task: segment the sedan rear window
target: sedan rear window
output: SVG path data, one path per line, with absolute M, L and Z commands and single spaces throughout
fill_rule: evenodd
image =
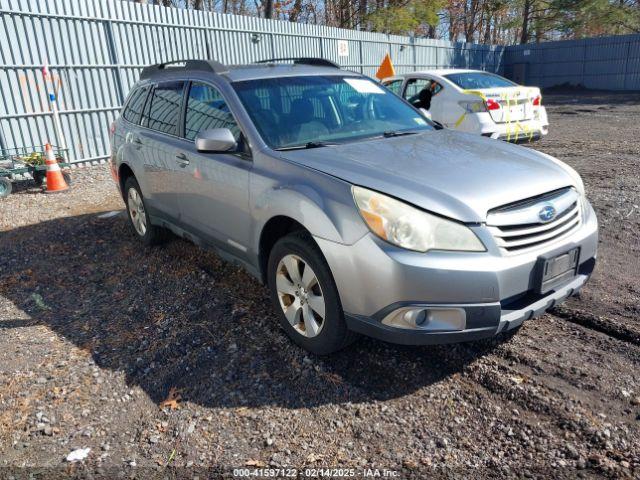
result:
M 486 72 L 466 72 L 462 73 L 445 74 L 444 77 L 463 89 L 479 89 L 500 88 L 517 86 L 517 84 L 505 78 L 495 74 Z

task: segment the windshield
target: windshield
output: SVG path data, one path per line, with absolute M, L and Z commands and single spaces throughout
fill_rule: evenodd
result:
M 486 72 L 466 72 L 464 73 L 455 73 L 444 75 L 444 77 L 448 79 L 458 86 L 463 89 L 483 89 L 509 87 L 517 86 L 517 84 L 498 75 Z
M 390 136 L 402 132 L 429 130 L 435 129 L 419 113 L 391 92 L 370 80 L 362 77 L 346 76 L 300 76 L 294 77 L 270 78 L 232 83 L 235 89 L 261 135 L 267 144 L 276 149 L 299 146 L 317 146 L 323 143 L 339 143 L 385 135 Z

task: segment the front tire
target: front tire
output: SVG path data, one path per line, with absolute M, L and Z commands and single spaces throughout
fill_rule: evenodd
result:
M 158 244 L 165 240 L 166 236 L 166 231 L 162 228 L 151 224 L 150 218 L 144 202 L 144 198 L 138 183 L 134 177 L 129 177 L 125 183 L 125 201 L 130 224 L 135 234 L 144 244 L 148 246 Z
M 280 323 L 292 340 L 298 345 L 314 354 L 325 355 L 335 352 L 349 345 L 356 338 L 356 334 L 348 330 L 336 285 L 328 265 L 320 250 L 309 236 L 301 233 L 295 233 L 278 240 L 271 251 L 268 264 L 268 284 L 273 304 L 278 313 Z

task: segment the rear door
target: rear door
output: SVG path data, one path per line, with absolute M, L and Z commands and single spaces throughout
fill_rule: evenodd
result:
M 113 132 L 111 150 L 112 162 L 118 157 L 132 168 L 137 171 L 139 166 L 143 165 L 142 156 L 143 154 L 140 140 L 142 127 L 140 126 L 141 116 L 151 87 L 147 85 L 138 87 L 133 90 L 128 99 L 122 112 L 121 118 L 117 121 Z M 144 176 L 140 176 L 139 183 L 144 193 L 148 190 Z
M 221 93 L 215 86 L 204 82 L 192 81 L 187 94 L 184 115 L 184 134 L 178 154 L 182 158 L 178 173 L 181 192 L 179 201 L 182 221 L 193 231 L 210 239 L 216 240 L 240 258 L 246 257 L 251 220 L 249 210 L 249 173 L 253 165 L 250 154 L 246 148 L 240 128 Z M 238 142 L 238 149 L 232 152 L 203 153 L 196 150 L 194 141 L 199 132 L 215 128 L 229 128 Z
M 151 213 L 171 219 L 179 219 L 178 197 L 180 193 L 173 174 L 177 170 L 176 157 L 176 142 L 179 138 L 181 111 L 184 94 L 185 81 L 171 81 L 157 84 L 149 96 L 142 117 L 142 127 L 138 138 L 142 155 L 144 174 L 148 190 L 142 193 L 146 196 L 147 207 L 151 209 Z

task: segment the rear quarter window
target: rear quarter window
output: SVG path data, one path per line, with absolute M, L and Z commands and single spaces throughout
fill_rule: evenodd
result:
M 148 92 L 148 87 L 139 87 L 132 93 L 129 100 L 126 104 L 122 114 L 123 119 L 135 124 L 139 124 L 142 112 Z

